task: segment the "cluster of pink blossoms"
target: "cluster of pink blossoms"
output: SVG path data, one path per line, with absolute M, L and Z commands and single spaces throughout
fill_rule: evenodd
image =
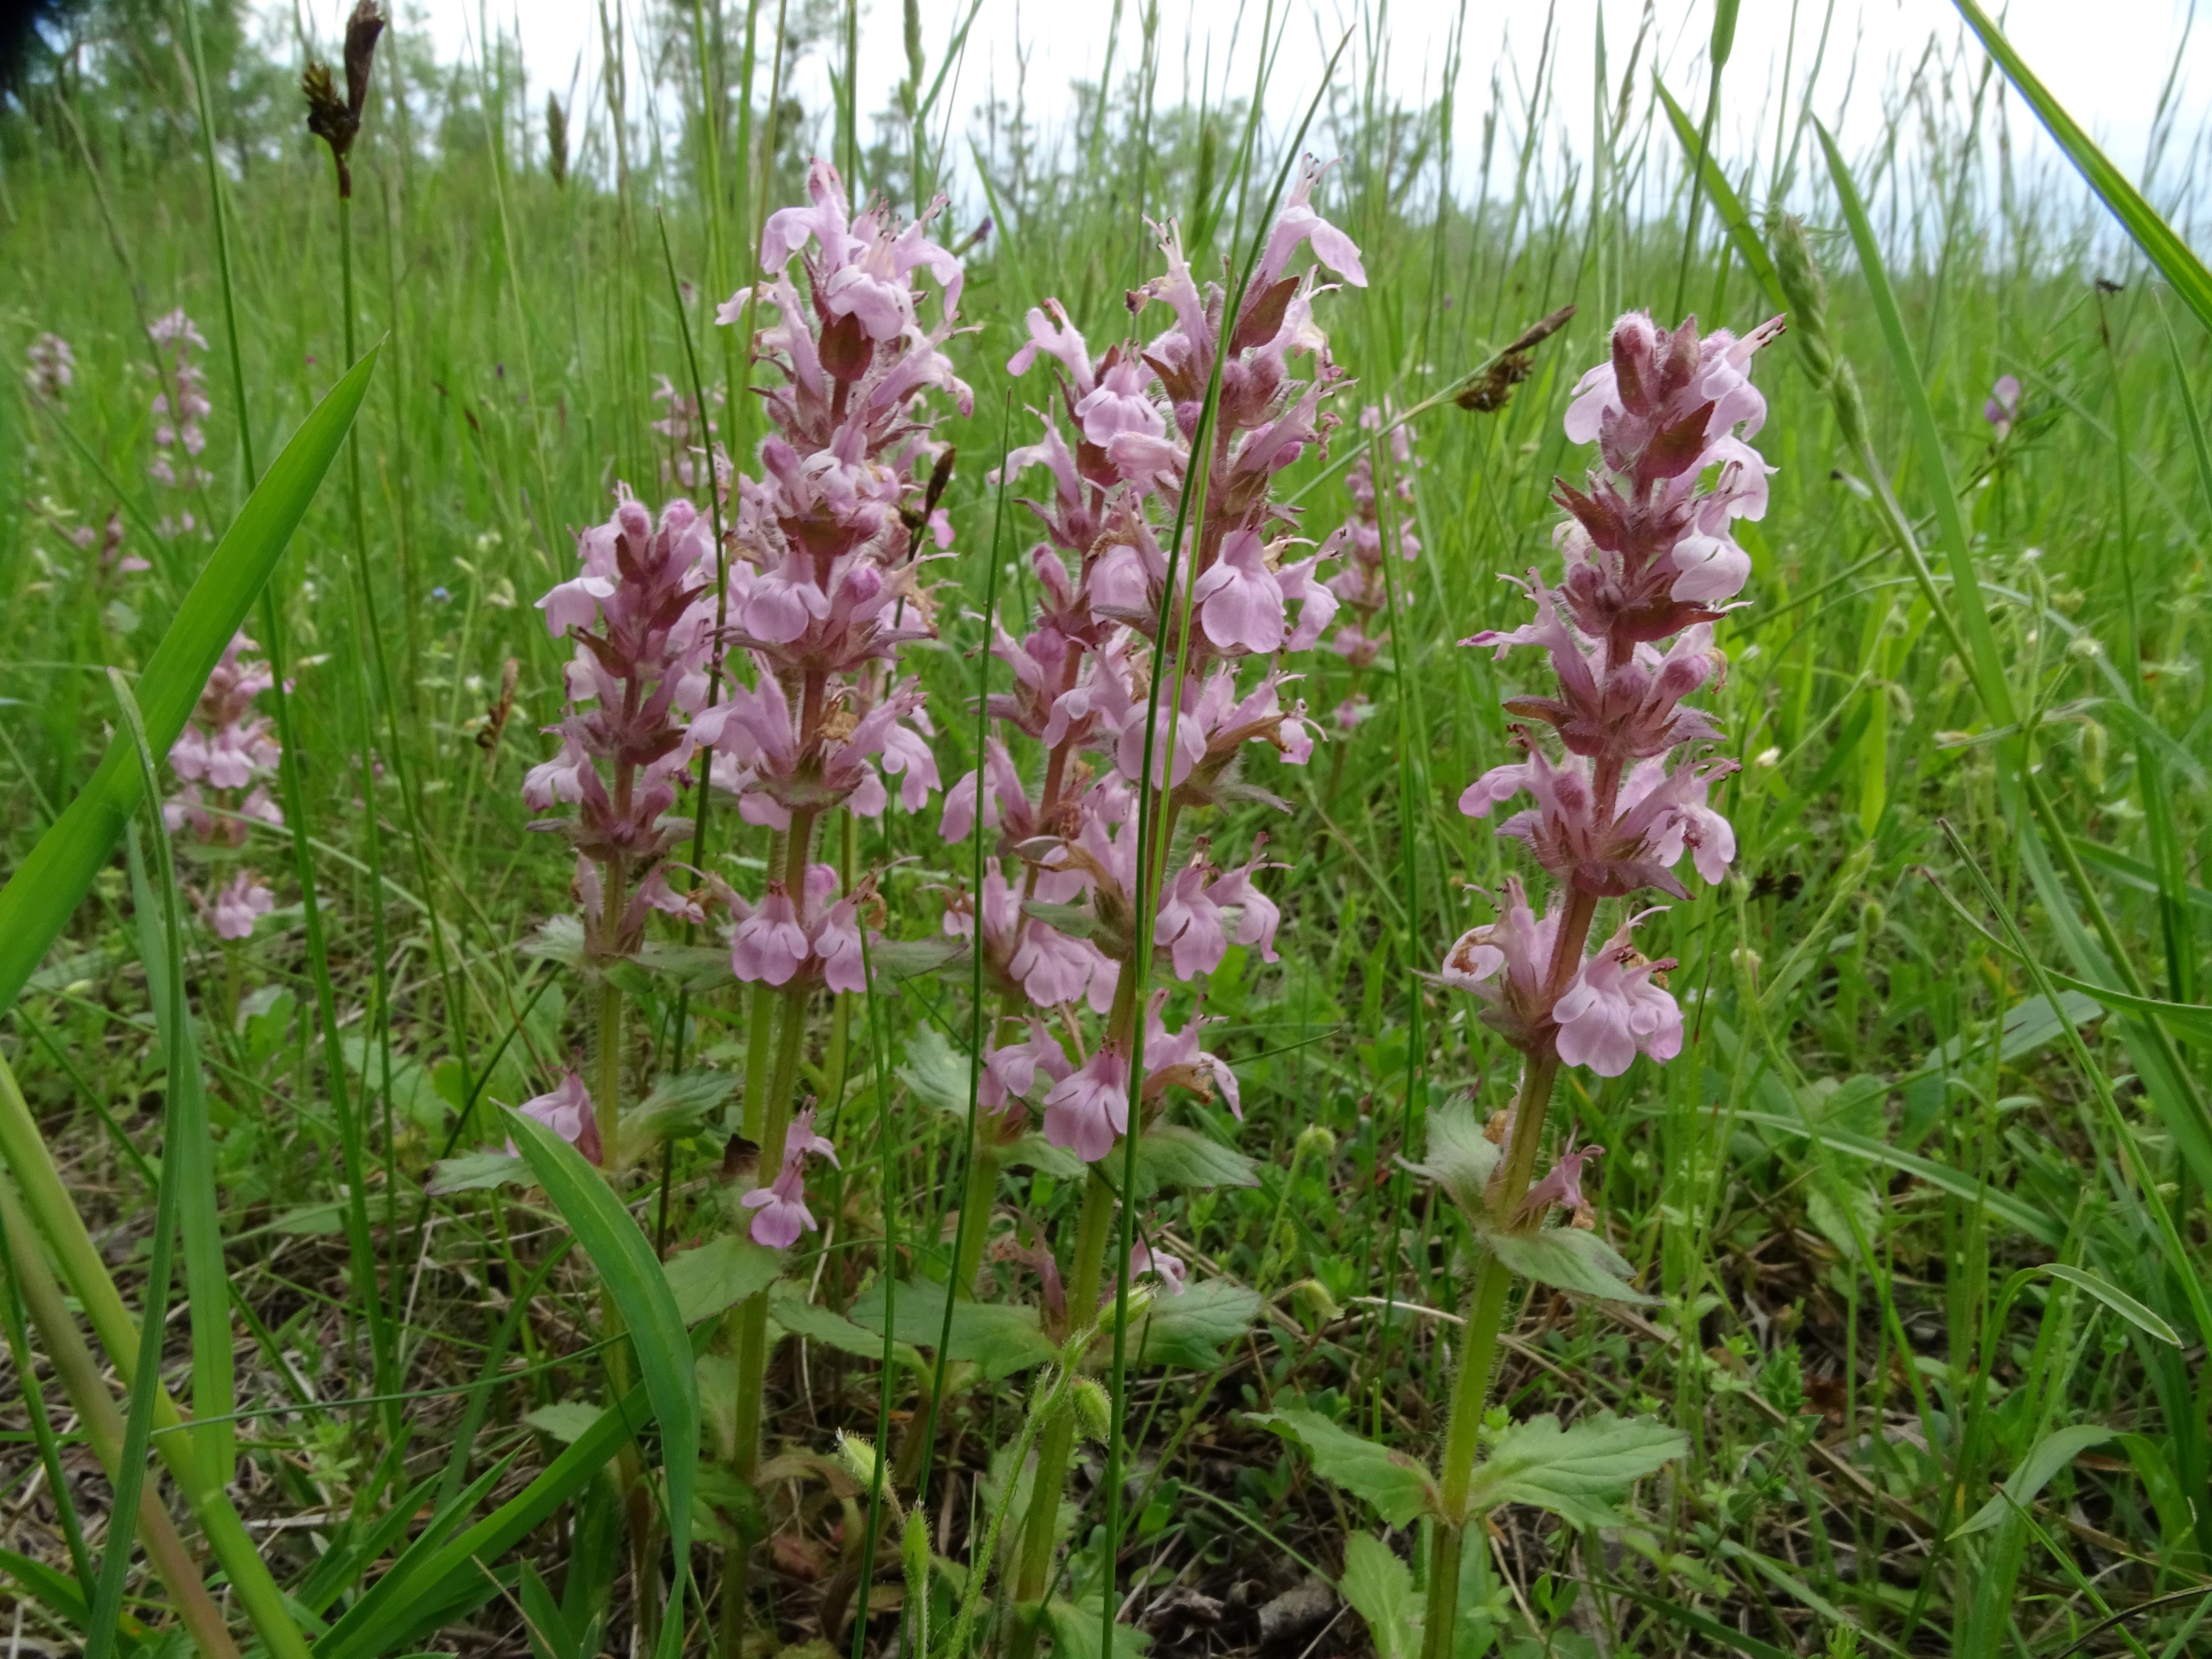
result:
M 34 337 L 27 350 L 24 384 L 34 398 L 47 403 L 58 404 L 64 401 L 74 380 L 75 359 L 72 349 L 64 338 L 49 331 Z
M 660 480 L 688 492 L 698 488 L 706 475 L 705 455 L 700 447 L 706 434 L 698 398 L 679 390 L 667 375 L 660 374 L 652 398 L 663 407 L 663 416 L 650 423 L 653 431 L 666 440 L 668 452 L 659 463 Z M 717 471 L 726 463 L 718 447 L 715 458 Z
M 1377 622 L 1389 606 L 1389 578 L 1385 563 L 1386 525 L 1382 494 L 1374 473 L 1371 450 L 1364 447 L 1346 476 L 1346 487 L 1355 506 L 1343 547 L 1346 561 L 1328 585 L 1348 615 L 1329 640 L 1329 646 L 1357 672 L 1372 665 L 1389 641 L 1384 625 Z M 1414 507 L 1413 470 L 1420 465 L 1413 453 L 1408 428 L 1398 424 L 1388 435 L 1395 471 L 1391 487 L 1395 532 L 1389 535 L 1398 558 L 1409 564 L 1417 559 L 1421 545 L 1413 528 Z M 1356 691 L 1338 706 L 1334 717 L 1340 730 L 1349 732 L 1371 716 L 1374 706 L 1365 696 Z M 1370 404 L 1362 410 L 1358 427 L 1364 433 L 1381 433 L 1386 416 L 1383 410 Z
M 191 354 L 207 349 L 207 342 L 181 307 L 154 321 L 148 331 L 161 361 L 161 386 L 154 399 L 155 453 L 147 472 L 158 483 L 176 490 L 199 490 L 212 482 L 211 476 L 198 464 L 207 443 L 203 422 L 212 409 L 206 393 L 204 376 Z M 188 508 L 173 520 L 165 516 L 158 526 L 165 537 L 193 532 L 198 526 Z
M 275 684 L 268 663 L 244 658 L 255 644 L 242 632 L 234 636 L 204 689 L 193 714 L 169 751 L 170 764 L 181 786 L 164 804 L 164 819 L 170 834 L 204 847 L 236 849 L 246 844 L 249 819 L 277 828 L 285 822 L 264 781 L 276 771 L 282 751 L 268 719 L 253 713 L 254 700 Z M 193 894 L 196 904 L 215 933 L 226 940 L 250 937 L 258 918 L 274 908 L 273 893 L 252 870 L 242 867 L 228 881 L 208 895 Z
M 1571 440 L 1598 442 L 1601 464 L 1583 491 L 1559 483 L 1565 577 L 1553 589 L 1533 569 L 1523 585 L 1537 612 L 1522 629 L 1478 634 L 1464 643 L 1498 649 L 1534 645 L 1547 650 L 1558 685 L 1550 694 L 1510 698 L 1508 711 L 1553 729 L 1559 758 L 1524 725 L 1513 727 L 1523 758 L 1486 772 L 1461 796 L 1461 810 L 1479 818 L 1524 790 L 1535 804 L 1505 820 L 1498 832 L 1525 843 L 1557 885 L 1540 919 L 1518 879 L 1510 877 L 1498 919 L 1466 933 L 1446 956 L 1442 978 L 1486 1000 L 1485 1020 L 1532 1055 L 1555 1043 L 1558 1058 L 1610 1078 L 1626 1071 L 1638 1052 L 1662 1061 L 1680 1052 L 1682 1015 L 1659 975 L 1673 963 L 1646 961 L 1630 942 L 1640 915 L 1628 915 L 1595 953 L 1583 954 L 1595 902 L 1651 889 L 1686 896 L 1674 870 L 1686 858 L 1705 882 L 1718 884 L 1735 854 L 1732 828 L 1709 804 L 1709 790 L 1735 763 L 1709 756 L 1718 732 L 1706 714 L 1683 702 L 1724 671 L 1711 629 L 1748 577 L 1750 560 L 1729 534 L 1732 520 L 1764 514 L 1770 469 L 1747 441 L 1764 422 L 1765 402 L 1748 378 L 1753 355 L 1782 330 L 1778 317 L 1741 339 L 1723 330 L 1700 337 L 1692 318 L 1669 333 L 1637 313 L 1615 325 L 1610 359 L 1582 377 L 1565 422 Z M 1583 1151 L 1543 1193 L 1577 1205 Z
M 1127 1130 L 1134 1018 L 1123 986 L 1138 945 L 1137 787 L 1144 775 L 1148 689 L 1156 663 L 1163 674 L 1151 781 L 1164 793 L 1168 833 L 1184 808 L 1270 796 L 1236 775 L 1246 744 L 1261 742 L 1291 764 L 1305 763 L 1317 735 L 1302 705 L 1286 702 L 1282 656 L 1312 647 L 1334 616 L 1338 599 L 1316 569 L 1332 548 L 1298 553 L 1293 513 L 1270 497 L 1276 475 L 1323 442 L 1337 419 L 1322 405 L 1343 381 L 1312 312 L 1327 270 L 1364 286 L 1358 250 L 1310 206 L 1320 169 L 1306 162 L 1232 319 L 1223 289 L 1195 281 L 1171 225 L 1160 233 L 1166 271 L 1128 296 L 1133 318 L 1157 302 L 1173 314 L 1163 332 L 1094 353 L 1056 301 L 1028 313 L 1030 338 L 1008 363 L 1016 375 L 1049 358 L 1057 373 L 1038 441 L 1008 455 L 1009 470 L 1047 469 L 1052 498 L 1026 502 L 1045 532 L 1028 554 L 1041 597 L 1029 630 L 1020 640 L 997 628 L 993 651 L 1013 673 L 1012 689 L 988 700 L 997 726 L 981 763 L 948 791 L 940 829 L 948 842 L 994 830 L 981 892 L 952 895 L 944 928 L 978 944 L 991 988 L 1010 1001 L 1050 1012 L 1073 1036 L 1078 1000 L 1111 1019 L 1089 1054 L 1071 1054 L 1042 1018 L 1030 1018 L 1025 1037 L 988 1048 L 982 1097 L 1009 1138 L 1034 1095 L 1047 1140 L 1095 1162 Z M 1222 860 L 1200 836 L 1156 893 L 1152 939 L 1164 969 L 1185 981 L 1218 969 L 1232 940 L 1272 961 L 1279 914 L 1255 882 L 1265 860 Z M 1146 1012 L 1144 1106 L 1154 1111 L 1170 1086 L 1239 1106 L 1234 1074 L 1199 1045 L 1202 1019 L 1166 1030 L 1162 993 Z M 1187 526 L 1164 637 L 1158 637 L 1170 575 L 1169 543 L 1193 466 L 1192 442 L 1218 360 L 1220 398 L 1204 453 L 1204 508 Z M 1318 263 L 1293 274 L 1290 261 L 1307 244 Z M 1017 748 L 1040 757 L 1029 775 Z

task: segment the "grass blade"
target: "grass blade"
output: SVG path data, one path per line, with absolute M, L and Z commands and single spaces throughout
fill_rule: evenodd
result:
M 1974 0 L 1954 0 L 1958 9 L 1992 58 L 2094 192 L 2207 327 L 2212 329 L 2212 272 L 2082 131 L 2026 64 L 1997 25 Z
M 684 1594 L 688 1576 L 693 1492 L 699 1459 L 701 1413 L 690 1342 L 667 1279 L 648 1241 L 600 1174 L 571 1145 L 537 1121 L 509 1110 L 508 1129 L 540 1183 L 602 1275 L 630 1334 L 647 1395 L 659 1425 L 674 1570 L 671 1601 L 661 1627 L 660 1651 L 672 1655 L 682 1643 Z
M 1702 147 L 1698 127 L 1656 76 L 1652 84 L 1677 137 L 1687 155 L 1701 165 L 1704 192 L 1711 198 L 1738 253 L 1759 283 L 1769 302 L 1778 309 L 1788 310 L 1770 255 L 1753 228 L 1741 200 L 1711 155 Z
M 187 595 L 135 688 L 150 750 L 164 754 L 179 735 L 210 672 L 264 584 L 328 470 L 365 392 L 377 356 L 374 348 L 312 411 L 247 501 Z M 0 890 L 0 1006 L 11 1005 L 118 842 L 145 786 L 130 738 L 118 733 L 91 779 Z

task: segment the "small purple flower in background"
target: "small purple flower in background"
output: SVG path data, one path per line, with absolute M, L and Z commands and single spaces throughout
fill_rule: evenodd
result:
M 2015 376 L 2007 374 L 1997 379 L 1984 407 L 1984 417 L 1994 430 L 1996 440 L 2001 443 L 2007 438 L 2018 417 L 2023 388 Z
M 212 483 L 212 477 L 197 462 L 207 443 L 203 422 L 211 411 L 204 374 L 191 354 L 207 349 L 207 343 L 185 313 L 179 308 L 155 320 L 148 329 L 161 362 L 161 386 L 153 401 L 155 453 L 146 471 L 155 482 L 175 490 L 200 489 Z M 173 520 L 165 518 L 160 527 L 164 536 L 193 532 L 198 526 L 188 509 Z
M 524 1102 L 516 1110 L 540 1123 L 575 1146 L 588 1162 L 598 1164 L 604 1163 L 604 1152 L 590 1092 L 579 1074 L 570 1069 L 554 1090 Z M 518 1152 L 511 1138 L 506 1145 L 510 1156 Z
M 24 383 L 33 397 L 55 404 L 64 402 L 73 382 L 76 357 L 67 340 L 53 332 L 44 332 L 35 337 L 27 349 Z
M 831 1142 L 814 1133 L 814 1109 L 811 1105 L 796 1114 L 788 1127 L 780 1171 L 771 1185 L 750 1190 L 738 1200 L 743 1207 L 757 1211 L 750 1229 L 754 1243 L 775 1249 L 788 1249 L 805 1232 L 817 1231 L 817 1223 L 806 1204 L 803 1179 L 804 1164 L 809 1154 L 827 1158 L 834 1166 L 838 1162 Z
M 1389 606 L 1383 504 L 1373 471 L 1371 448 L 1364 444 L 1345 481 L 1355 507 L 1342 547 L 1346 562 L 1328 583 L 1347 616 L 1328 642 L 1357 671 L 1370 666 L 1387 641 L 1387 633 L 1377 621 Z M 1413 453 L 1408 429 L 1401 425 L 1394 427 L 1388 440 L 1395 470 L 1393 486 L 1395 553 L 1409 564 L 1418 557 L 1421 545 L 1413 528 L 1414 498 L 1413 472 L 1422 464 Z M 1368 717 L 1372 708 L 1357 693 L 1337 710 L 1339 729 L 1348 732 Z M 1386 410 L 1370 404 L 1362 410 L 1358 424 L 1363 433 L 1381 433 Z M 1346 707 L 1358 705 L 1347 715 Z
M 253 714 L 254 700 L 275 684 L 268 663 L 246 658 L 255 644 L 242 632 L 234 636 L 204 686 L 193 714 L 169 750 L 169 763 L 181 787 L 163 803 L 164 822 L 172 835 L 200 846 L 234 849 L 246 846 L 250 820 L 278 828 L 285 822 L 264 781 L 276 773 L 283 752 L 268 718 Z M 250 936 L 258 916 L 273 909 L 273 895 L 248 868 L 210 896 L 194 895 L 196 906 L 219 937 L 233 940 Z
M 679 390 L 666 374 L 660 374 L 652 396 L 663 408 L 663 416 L 651 423 L 651 429 L 667 440 L 668 452 L 659 461 L 659 476 L 664 485 L 672 481 L 678 488 L 690 492 L 699 488 L 705 476 L 704 452 L 697 447 L 703 430 L 698 398 Z M 715 454 L 717 476 L 727 466 L 718 448 Z

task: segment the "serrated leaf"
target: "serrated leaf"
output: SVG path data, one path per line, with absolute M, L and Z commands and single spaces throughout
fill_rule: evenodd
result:
M 628 1167 L 667 1140 L 681 1138 L 696 1131 L 710 1111 L 730 1098 L 738 1081 L 734 1073 L 700 1069 L 663 1079 L 642 1102 L 622 1116 L 617 1128 L 618 1167 Z
M 663 1271 L 686 1327 L 695 1326 L 773 1284 L 783 1265 L 782 1255 L 737 1235 L 723 1235 L 698 1248 L 678 1253 L 664 1261 Z
M 541 1406 L 524 1415 L 524 1424 L 544 1431 L 565 1445 L 576 1443 L 594 1426 L 604 1413 L 604 1407 L 582 1401 L 564 1401 Z
M 1042 1331 L 1037 1310 L 1024 1305 L 954 1301 L 948 1339 L 945 1330 L 945 1287 L 922 1279 L 900 1282 L 892 1307 L 893 1334 L 897 1340 L 934 1351 L 943 1340 L 947 1359 L 979 1362 L 989 1378 L 1002 1377 L 1054 1359 L 1058 1350 Z M 885 1283 L 879 1278 L 856 1300 L 850 1312 L 853 1322 L 876 1333 L 879 1342 L 885 1323 Z
M 524 955 L 552 961 L 574 969 L 583 969 L 586 962 L 584 927 L 580 917 L 562 914 L 548 918 L 522 940 L 519 948 Z
M 442 1196 L 469 1190 L 485 1189 L 508 1184 L 526 1186 L 531 1180 L 527 1164 L 520 1156 L 487 1149 L 434 1163 L 426 1189 L 432 1194 Z
M 881 1333 L 871 1331 L 841 1315 L 808 1302 L 801 1287 L 787 1285 L 773 1288 L 769 1294 L 769 1316 L 787 1333 L 858 1357 L 880 1360 L 884 1347 Z M 895 1358 L 920 1372 L 928 1369 L 909 1344 L 895 1343 Z
M 1177 1124 L 1162 1123 L 1146 1128 L 1137 1142 L 1135 1197 L 1141 1200 L 1168 1186 L 1199 1189 L 1220 1187 L 1258 1187 L 1258 1166 L 1243 1153 L 1212 1139 L 1197 1129 Z
M 1085 1176 L 1088 1166 L 1070 1150 L 1054 1146 L 1039 1133 L 1032 1131 L 1017 1139 L 1000 1152 L 1000 1161 L 1005 1167 L 1028 1168 L 1063 1179 L 1076 1179 Z
M 1221 1363 L 1221 1349 L 1241 1340 L 1251 1328 L 1261 1307 L 1261 1297 L 1253 1291 L 1221 1280 L 1203 1280 L 1188 1286 L 1180 1295 L 1157 1294 L 1139 1328 L 1138 1364 L 1200 1370 L 1211 1370 Z
M 905 1044 L 905 1057 L 896 1073 L 917 1102 L 936 1111 L 966 1119 L 970 1100 L 970 1063 L 966 1056 L 956 1051 L 935 1025 L 919 1026 Z
M 2025 1510 L 2057 1474 L 2087 1449 L 2112 1439 L 2114 1431 L 2094 1425 L 2078 1425 L 2057 1429 L 2037 1442 L 2003 1484 L 2002 1488 L 1950 1535 L 1954 1538 L 1992 1528 L 2018 1508 Z
M 869 963 L 878 976 L 896 981 L 951 969 L 968 962 L 968 948 L 966 941 L 948 938 L 871 942 Z
M 1316 1474 L 1365 1501 L 1391 1527 L 1406 1526 L 1424 1512 L 1435 1513 L 1438 1501 L 1436 1484 L 1430 1474 L 1410 1456 L 1368 1440 L 1312 1410 L 1286 1407 L 1272 1413 L 1248 1413 L 1249 1420 L 1268 1426 L 1305 1446 Z
M 1533 1234 L 1485 1233 L 1485 1242 L 1508 1270 L 1529 1279 L 1585 1296 L 1626 1304 L 1651 1304 L 1657 1299 L 1636 1291 L 1629 1282 L 1633 1269 L 1598 1233 L 1570 1226 L 1547 1227 Z
M 1344 1571 L 1339 1588 L 1345 1599 L 1365 1621 L 1378 1659 L 1414 1659 L 1419 1646 L 1419 1608 L 1411 1570 L 1386 1543 L 1364 1533 L 1355 1533 L 1346 1539 Z
M 1621 1419 L 1606 1412 L 1562 1430 L 1556 1417 L 1548 1413 L 1510 1426 L 1497 1437 L 1487 1456 L 1475 1469 L 1468 1492 L 1469 1513 L 1477 1513 L 1510 1503 L 1527 1504 L 1559 1514 L 1578 1525 L 1618 1525 L 1620 1519 L 1603 1505 L 1634 1482 L 1686 1454 L 1688 1442 L 1680 1431 L 1650 1419 Z
M 1406 1167 L 1440 1184 L 1472 1220 L 1481 1222 L 1486 1217 L 1485 1189 L 1503 1150 L 1488 1139 L 1471 1103 L 1462 1100 L 1431 1112 L 1427 1121 L 1427 1145 L 1425 1162 Z
M 647 944 L 640 949 L 635 960 L 637 965 L 649 974 L 665 978 L 688 990 L 702 991 L 720 988 L 737 983 L 729 949 L 716 945 Z
M 1089 938 L 1095 933 L 1097 924 L 1097 915 L 1086 905 L 1056 903 L 1038 900 L 1027 900 L 1020 906 L 1024 913 L 1069 937 Z

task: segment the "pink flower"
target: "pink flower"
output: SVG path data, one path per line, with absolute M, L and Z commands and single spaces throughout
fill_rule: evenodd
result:
M 1224 537 L 1216 562 L 1200 577 L 1192 592 L 1207 638 L 1220 650 L 1240 649 L 1259 654 L 1272 653 L 1284 644 L 1285 613 L 1283 591 L 1265 562 L 1265 549 L 1257 533 L 1240 529 Z
M 1031 307 L 1024 316 L 1030 340 L 1008 360 L 1006 369 L 1010 377 L 1025 374 L 1041 352 L 1060 362 L 1079 398 L 1087 398 L 1096 385 L 1091 357 L 1084 338 L 1070 320 L 1058 299 L 1048 297 L 1042 308 Z
M 805 1202 L 803 1177 L 805 1158 L 811 1155 L 828 1158 L 834 1166 L 837 1161 L 831 1143 L 814 1132 L 814 1109 L 811 1106 L 796 1114 L 787 1128 L 781 1167 L 775 1181 L 768 1187 L 748 1191 L 739 1200 L 741 1206 L 757 1211 L 750 1230 L 753 1241 L 769 1249 L 788 1249 L 804 1231 L 817 1231 L 817 1223 Z
M 1099 1048 L 1083 1066 L 1057 1084 L 1045 1097 L 1042 1130 L 1048 1145 L 1071 1151 L 1085 1162 L 1095 1162 L 1107 1156 L 1127 1126 L 1128 1062 L 1110 1041 Z
M 1683 1020 L 1674 999 L 1653 976 L 1673 963 L 1645 961 L 1633 948 L 1629 935 L 1639 917 L 1627 920 L 1597 953 L 1587 960 L 1554 1008 L 1559 1055 L 1565 1063 L 1586 1066 L 1602 1078 L 1624 1073 L 1639 1051 L 1659 1061 L 1669 1060 L 1681 1051 Z
M 1075 404 L 1073 411 L 1088 442 L 1105 448 L 1118 434 L 1131 433 L 1157 439 L 1165 432 L 1165 419 L 1146 394 L 1151 377 L 1149 371 L 1136 359 L 1123 359 L 1108 367 L 1099 382 Z
M 1580 1187 L 1583 1167 L 1589 1161 L 1604 1154 L 1604 1147 L 1596 1144 L 1577 1149 L 1571 1133 L 1567 1147 L 1546 1176 L 1529 1188 L 1519 1210 L 1522 1216 L 1541 1215 L 1555 1203 L 1579 1214 L 1589 1210 Z
M 1985 421 L 1993 428 L 1997 441 L 2002 442 L 2007 438 L 2018 417 L 2022 390 L 2021 383 L 2016 377 L 2008 374 L 1996 379 L 1983 411 Z
M 527 1100 L 516 1109 L 523 1115 L 530 1117 L 578 1148 L 588 1162 L 597 1164 L 603 1163 L 604 1152 L 592 1098 L 580 1075 L 572 1069 L 565 1073 L 562 1081 L 554 1090 Z M 507 1144 L 507 1152 L 513 1156 L 518 1152 L 511 1138 Z
M 741 981 L 780 987 L 788 982 L 805 963 L 810 951 L 806 933 L 799 923 L 797 908 L 781 883 L 771 881 L 763 903 L 738 922 L 732 938 L 733 974 Z
M 1140 1238 L 1133 1244 L 1129 1259 L 1129 1273 L 1132 1278 L 1149 1273 L 1158 1278 L 1170 1295 L 1181 1296 L 1186 1287 L 1186 1268 L 1182 1259 L 1163 1251 L 1156 1251 Z
M 250 871 L 241 871 L 216 892 L 208 909 L 210 926 L 218 937 L 230 941 L 251 937 L 259 917 L 270 913 L 274 908 L 274 894 Z
M 1310 196 L 1324 169 L 1310 155 L 1304 158 L 1299 173 L 1270 233 L 1266 249 L 1252 279 L 1255 288 L 1267 288 L 1281 277 L 1291 254 L 1301 243 L 1310 242 L 1316 259 L 1356 287 L 1365 287 L 1367 281 L 1358 249 L 1347 235 L 1319 216 L 1310 205 Z

